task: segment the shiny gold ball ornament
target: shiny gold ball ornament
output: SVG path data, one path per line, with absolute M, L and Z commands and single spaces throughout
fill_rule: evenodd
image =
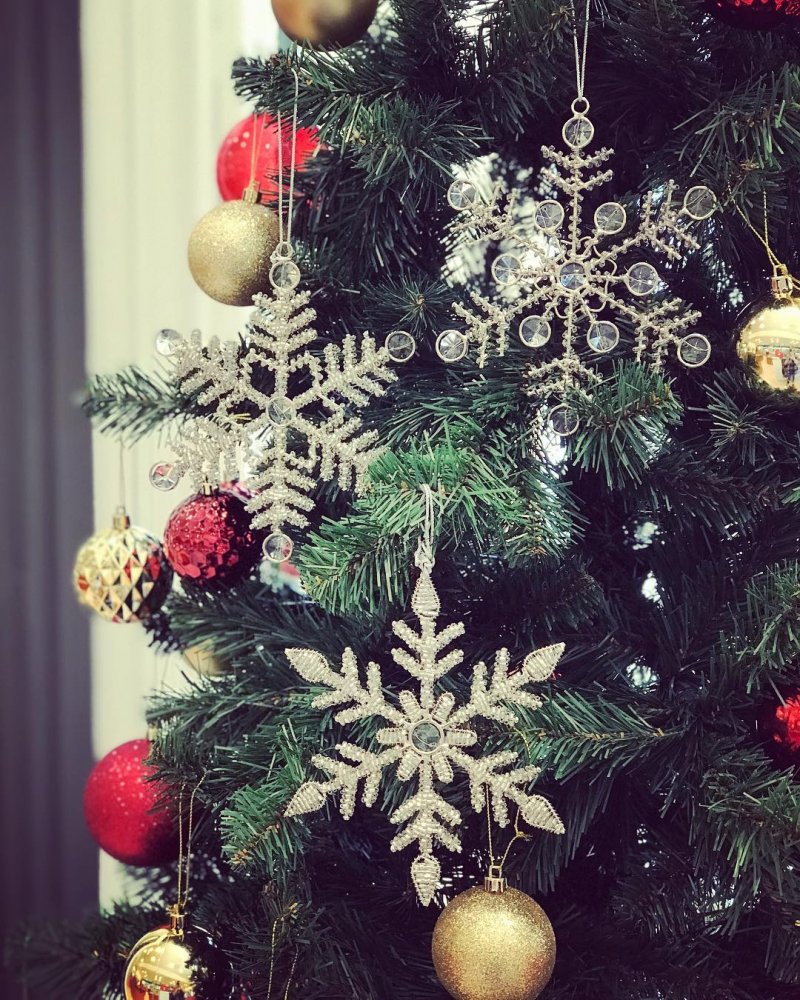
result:
M 217 1000 L 230 994 L 231 971 L 211 942 L 203 933 L 192 929 L 185 931 L 183 913 L 178 906 L 170 909 L 170 924 L 147 933 L 135 944 L 129 955 L 124 975 L 123 987 L 126 1000 Z
M 158 540 L 139 527 L 132 526 L 124 507 L 118 507 L 115 513 L 112 527 L 97 532 L 83 544 L 76 557 L 73 573 L 73 581 L 78 600 L 107 620 L 120 623 L 137 622 L 159 609 L 170 589 L 173 574 Z
M 777 275 L 772 282 L 772 295 L 758 303 L 749 311 L 737 337 L 736 347 L 739 357 L 743 360 L 762 386 L 789 394 L 800 393 L 800 298 L 795 293 L 793 278 L 787 275 Z
M 378 0 L 272 0 L 273 11 L 280 28 L 293 40 L 306 43 L 315 48 L 332 48 L 346 46 L 358 40 L 367 30 L 377 12 Z
M 438 919 L 433 933 L 432 948 L 433 963 L 440 982 L 455 1000 L 531 1000 L 539 996 L 551 977 L 555 961 L 556 945 L 554 932 L 545 912 L 532 898 L 520 891 L 508 888 L 504 878 L 489 876 L 482 887 L 476 886 L 456 896 L 444 909 Z
M 135 945 L 128 960 L 124 976 L 124 989 L 126 1000 L 163 1000 L 174 997 L 183 1000 L 194 1000 L 198 994 L 198 969 L 196 961 L 182 934 L 168 927 L 146 933 Z
M 250 305 L 255 294 L 270 290 L 269 275 L 272 264 L 271 256 L 279 241 L 279 223 L 277 215 L 266 206 L 258 203 L 255 188 L 248 188 L 241 200 L 223 202 L 201 218 L 190 235 L 188 247 L 188 261 L 193 278 L 200 288 L 212 298 L 224 304 L 241 306 Z

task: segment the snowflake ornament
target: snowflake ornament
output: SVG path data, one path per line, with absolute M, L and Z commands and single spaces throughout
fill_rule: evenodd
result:
M 301 271 L 292 260 L 279 260 L 272 268 L 273 295 L 258 295 L 244 340 L 220 344 L 215 338 L 204 348 L 198 336 L 170 345 L 169 353 L 184 392 L 196 392 L 199 404 L 215 408 L 211 422 L 224 435 L 219 448 L 244 451 L 249 472 L 247 485 L 253 494 L 247 502 L 254 529 L 270 529 L 264 544 L 265 556 L 275 563 L 289 559 L 294 545 L 284 530 L 286 526 L 305 527 L 315 502 L 309 495 L 319 480 L 338 480 L 340 487 L 361 493 L 366 485 L 368 467 L 380 453 L 377 431 L 364 429 L 359 410 L 385 391 L 385 386 L 396 379 L 389 362 L 400 359 L 395 349 L 397 334 L 390 334 L 384 347 L 380 348 L 366 332 L 358 345 L 354 336 L 346 336 L 341 345 L 327 344 L 321 358 L 304 349 L 318 338 L 312 326 L 317 314 L 309 305 L 310 293 L 295 291 Z
M 583 196 L 611 180 L 614 172 L 602 167 L 614 153 L 607 147 L 591 154 L 585 151 L 595 135 L 585 97 L 572 103 L 572 116 L 561 130 L 568 152 L 542 146 L 543 157 L 550 165 L 543 173 L 543 182 L 562 194 L 567 207 L 555 198 L 540 199 L 533 208 L 533 229 L 517 221 L 517 193 L 512 191 L 503 210 L 498 207 L 500 188 L 486 204 L 471 181 L 458 180 L 449 188 L 448 201 L 462 216 L 455 230 L 510 244 L 492 263 L 492 276 L 504 293 L 496 301 L 472 292 L 470 305 L 456 304 L 454 310 L 464 320 L 465 330 L 449 330 L 440 335 L 436 350 L 446 362 L 464 357 L 470 344 L 477 345 L 477 362 L 482 368 L 491 347 L 501 356 L 506 352 L 509 333 L 515 326 L 521 342 L 534 351 L 548 343 L 557 327 L 561 337 L 561 351 L 553 360 L 528 366 L 528 394 L 539 399 L 558 397 L 562 401 L 552 412 L 554 425 L 559 434 L 577 431 L 576 415 L 563 400 L 574 392 L 584 393 L 601 379 L 588 358 L 613 351 L 620 339 L 620 319 L 634 331 L 634 358 L 660 371 L 669 348 L 674 346 L 679 361 L 689 368 L 706 363 L 712 351 L 707 337 L 693 330 L 701 315 L 676 298 L 653 298 L 663 284 L 654 265 L 637 257 L 636 252 L 649 247 L 672 262 L 701 245 L 689 231 L 691 223 L 709 218 L 717 206 L 715 194 L 704 185 L 690 188 L 679 205 L 675 199 L 676 186 L 671 180 L 661 190 L 645 194 L 637 229 L 629 231 L 626 207 L 615 201 L 602 202 L 594 211 L 591 228 L 585 229 Z
M 416 792 L 390 815 L 390 821 L 401 828 L 390 844 L 394 852 L 416 844 L 418 853 L 411 866 L 411 876 L 421 903 L 429 905 L 440 882 L 440 864 L 433 851 L 436 843 L 455 853 L 462 847 L 455 828 L 463 821 L 458 810 L 443 797 L 438 787 L 452 785 L 456 769 L 468 776 L 473 810 L 482 810 L 488 794 L 495 820 L 503 827 L 509 823 L 509 805 L 513 803 L 531 826 L 556 833 L 565 831 L 561 820 L 547 800 L 526 790 L 540 770 L 532 766 L 512 767 L 518 756 L 513 750 L 472 756 L 465 751 L 480 739 L 470 723 L 479 718 L 513 727 L 519 721 L 513 706 L 537 709 L 543 703 L 527 686 L 549 678 L 564 649 L 561 643 L 530 652 L 519 669 L 511 670 L 508 650 L 497 651 L 490 679 L 484 662 L 475 664 L 469 701 L 459 708 L 451 692 L 436 692 L 437 682 L 463 661 L 462 650 L 442 651 L 465 632 L 462 622 L 439 629 L 440 602 L 431 577 L 432 558 L 417 559 L 422 570 L 410 604 L 419 622 L 418 632 L 402 621 L 393 622 L 393 632 L 407 648 L 392 648 L 392 657 L 419 685 L 419 694 L 401 690 L 397 704 L 389 700 L 383 688 L 379 665 L 370 661 L 363 683 L 353 650 L 344 650 L 341 673 L 330 667 L 322 655 L 310 649 L 286 649 L 288 660 L 307 682 L 330 689 L 314 699 L 312 706 L 323 709 L 346 705 L 335 717 L 342 726 L 373 717 L 388 723 L 377 734 L 378 752 L 347 742 L 337 745 L 338 757 L 316 754 L 312 762 L 328 779 L 307 781 L 296 791 L 285 812 L 290 817 L 320 810 L 329 794 L 339 793 L 339 810 L 345 819 L 352 817 L 362 781 L 361 798 L 366 807 L 375 805 L 384 771 L 394 767 L 398 781 L 416 780 Z

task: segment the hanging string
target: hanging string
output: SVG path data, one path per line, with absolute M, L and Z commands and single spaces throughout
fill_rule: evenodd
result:
M 423 484 L 422 488 L 424 503 L 423 528 L 414 562 L 418 568 L 430 570 L 434 563 L 433 553 L 434 545 L 435 518 L 434 495 L 429 484 Z
M 583 21 L 583 35 L 582 44 L 579 40 L 579 32 L 578 17 L 575 5 L 575 0 L 570 0 L 573 28 L 573 39 L 575 63 L 577 92 L 579 100 L 585 100 L 585 83 L 590 13 L 591 0 L 585 0 L 585 11 Z
M 497 861 L 494 851 L 493 842 L 490 798 L 488 786 L 484 785 L 485 804 L 487 823 L 487 834 L 490 868 L 495 877 L 502 878 L 505 866 L 514 844 L 519 840 L 529 840 L 529 835 L 519 827 L 521 812 L 519 806 L 516 812 L 514 824 L 514 835 L 510 840 L 501 858 Z
M 278 140 L 278 172 L 279 176 L 278 195 L 279 243 L 282 252 L 287 250 L 291 256 L 292 223 L 293 219 L 296 164 L 296 147 L 299 92 L 299 77 L 296 69 L 292 66 L 292 73 L 295 81 L 291 132 L 291 146 L 290 169 L 288 197 L 288 207 L 284 224 L 284 188 L 283 135 L 283 118 L 280 109 L 277 114 Z
M 274 920 L 272 928 L 271 941 L 270 964 L 267 991 L 267 1000 L 272 1000 L 272 991 L 275 967 L 276 943 L 278 925 L 285 919 L 285 915 L 281 914 Z M 288 1000 L 289 994 L 294 977 L 299 951 L 295 949 L 283 997 L 283 1000 Z
M 762 194 L 763 200 L 763 234 L 755 227 L 739 204 L 734 201 L 734 207 L 749 229 L 764 247 L 773 270 L 773 275 L 790 278 L 793 288 L 800 291 L 800 282 L 791 275 L 787 267 L 778 257 L 771 246 L 769 235 L 769 218 L 767 194 L 765 190 Z M 729 193 L 732 198 L 732 192 L 729 188 Z
M 120 440 L 119 457 L 119 505 L 123 512 L 126 508 L 126 484 L 125 473 L 124 454 L 125 450 L 123 442 Z
M 182 785 L 179 797 L 178 811 L 179 815 L 179 851 L 177 881 L 177 899 L 176 908 L 179 913 L 183 912 L 188 904 L 191 860 L 191 848 L 193 833 L 195 799 L 205 779 L 205 773 L 193 788 L 189 801 L 188 822 L 185 840 L 184 839 L 183 804 L 186 785 Z

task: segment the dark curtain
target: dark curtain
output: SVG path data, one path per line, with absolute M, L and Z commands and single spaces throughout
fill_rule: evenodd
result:
M 92 529 L 90 432 L 76 405 L 84 375 L 83 287 L 81 221 L 81 124 L 79 0 L 0 0 L 0 321 L 2 328 L 0 359 L 0 770 L 0 898 L 3 932 L 19 920 L 37 916 L 74 916 L 95 904 L 97 854 L 82 822 L 81 787 L 91 766 L 89 625 L 72 598 L 70 572 L 76 546 Z M 17 995 L 8 980 L 1 995 Z

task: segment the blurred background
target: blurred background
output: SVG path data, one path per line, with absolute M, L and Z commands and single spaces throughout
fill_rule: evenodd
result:
M 167 515 L 182 496 L 158 493 L 148 484 L 147 471 L 160 454 L 157 439 L 124 454 L 124 488 L 121 482 L 119 445 L 93 435 L 79 408 L 85 373 L 113 372 L 135 363 L 152 369 L 154 334 L 163 327 L 227 336 L 238 330 L 247 311 L 216 304 L 195 286 L 186 263 L 186 238 L 197 219 L 219 201 L 215 180 L 216 153 L 225 135 L 249 110 L 232 94 L 230 64 L 240 55 L 268 55 L 278 48 L 278 31 L 266 0 L 0 0 L 0 106 L 2 110 L 0 292 L 2 306 L 0 550 L 0 713 L 2 930 L 33 915 L 72 917 L 119 893 L 124 875 L 115 861 L 99 853 L 83 822 L 82 788 L 94 760 L 125 740 L 144 737 L 144 701 L 153 686 L 182 684 L 181 664 L 151 653 L 142 628 L 107 623 L 79 608 L 71 591 L 71 570 L 77 546 L 97 527 L 108 527 L 122 493 L 133 521 L 160 536 Z

